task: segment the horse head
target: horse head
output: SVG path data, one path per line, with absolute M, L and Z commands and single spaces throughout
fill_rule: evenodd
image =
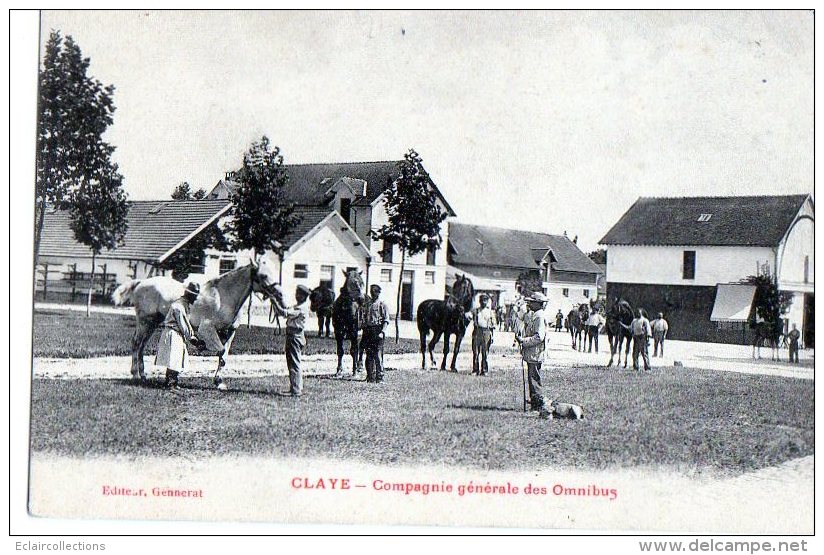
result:
M 278 271 L 273 262 L 267 258 L 261 258 L 259 261 L 253 260 L 250 265 L 250 272 L 253 291 L 260 293 L 266 298 L 275 298 L 281 305 L 285 304 L 281 288 L 278 284 Z
M 342 288 L 342 293 L 344 293 L 352 300 L 359 303 L 363 301 L 364 295 L 364 282 L 362 274 L 362 270 L 351 269 L 347 271 L 343 270 L 346 280 Z
M 475 295 L 474 287 L 470 279 L 463 275 L 458 275 L 452 287 L 450 298 L 447 302 L 461 309 L 463 313 L 464 325 L 468 325 L 472 318 L 471 313 Z

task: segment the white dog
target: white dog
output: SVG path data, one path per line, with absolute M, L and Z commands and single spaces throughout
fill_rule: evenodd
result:
M 584 412 L 581 406 L 568 403 L 560 403 L 553 401 L 550 405 L 546 418 L 551 419 L 559 418 L 578 419 L 584 419 Z

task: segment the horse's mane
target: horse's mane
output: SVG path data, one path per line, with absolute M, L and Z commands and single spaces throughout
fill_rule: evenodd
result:
M 209 284 L 216 285 L 230 278 L 230 276 L 233 277 L 251 266 L 251 264 L 245 264 L 247 265 L 237 267 L 215 278 L 210 279 L 206 282 L 207 286 Z

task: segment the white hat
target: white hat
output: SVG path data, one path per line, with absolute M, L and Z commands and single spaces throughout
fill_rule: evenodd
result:
M 541 292 L 537 291 L 533 292 L 531 296 L 527 297 L 526 301 L 532 301 L 536 302 L 545 303 L 549 301 L 548 297 Z

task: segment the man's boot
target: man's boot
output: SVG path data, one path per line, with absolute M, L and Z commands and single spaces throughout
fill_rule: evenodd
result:
M 165 387 L 171 391 L 177 392 L 181 390 L 179 389 L 178 382 L 179 372 L 167 368 L 165 383 Z

